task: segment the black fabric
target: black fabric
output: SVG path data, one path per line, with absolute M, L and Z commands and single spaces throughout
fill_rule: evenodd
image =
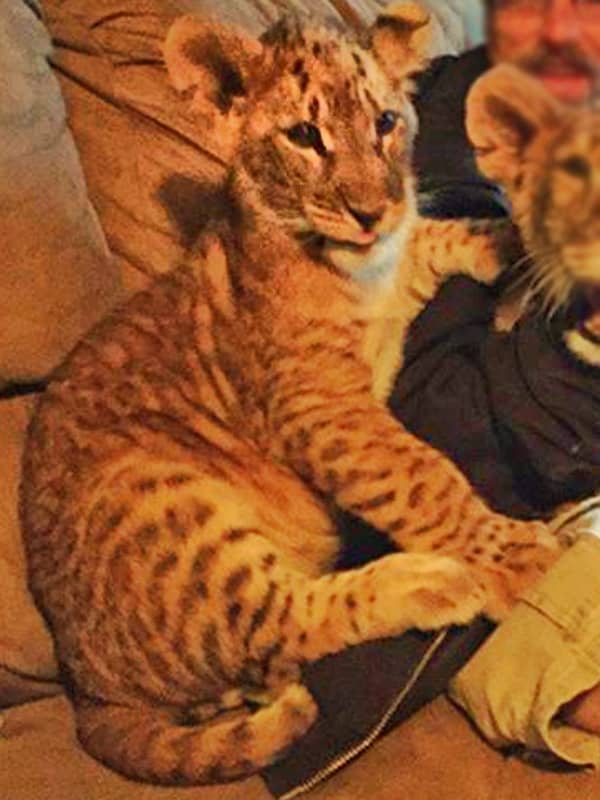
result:
M 495 302 L 494 292 L 466 277 L 451 278 L 415 322 L 408 337 L 404 368 L 395 383 L 390 402 L 393 412 L 414 433 L 450 455 L 484 497 L 496 509 L 512 516 L 529 517 L 541 516 L 563 502 L 588 497 L 600 484 L 600 370 L 587 367 L 571 356 L 562 343 L 560 320 L 552 327 L 541 314 L 531 313 L 509 333 L 498 333 L 491 328 Z
M 406 719 L 441 692 L 458 669 L 476 650 L 492 630 L 492 624 L 480 618 L 472 626 L 448 629 L 440 642 L 438 634 L 412 631 L 401 637 L 365 643 L 305 667 L 304 680 L 319 705 L 320 714 L 316 723 L 287 758 L 264 771 L 262 776 L 272 794 L 279 798 L 296 787 L 310 788 L 313 781 L 318 782 L 329 775 L 320 775 L 322 769 L 326 772 L 334 760 L 342 757 L 346 765 L 345 757 L 350 754 L 355 758 L 364 750 L 373 731 L 383 734 Z M 405 697 L 399 697 L 405 687 L 409 689 Z M 383 723 L 388 712 L 390 717 Z

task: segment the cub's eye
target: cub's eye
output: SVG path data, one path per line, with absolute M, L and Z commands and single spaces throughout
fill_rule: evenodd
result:
M 302 148 L 312 148 L 322 156 L 327 152 L 319 130 L 314 124 L 303 122 L 295 125 L 286 131 L 287 136 L 290 141 Z
M 378 118 L 375 124 L 377 135 L 380 137 L 387 135 L 393 131 L 397 124 L 399 117 L 397 112 L 390 110 L 385 110 Z
M 566 158 L 558 164 L 559 168 L 570 175 L 577 178 L 584 179 L 588 177 L 590 170 L 589 163 L 581 156 L 574 155 Z

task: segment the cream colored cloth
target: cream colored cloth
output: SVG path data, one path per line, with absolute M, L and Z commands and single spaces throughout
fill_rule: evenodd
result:
M 468 713 L 487 740 L 498 748 L 520 743 L 529 750 L 550 753 L 571 764 L 598 767 L 600 763 L 600 738 L 569 726 L 559 719 L 559 711 L 563 705 L 600 682 L 600 539 L 584 531 L 595 530 L 600 535 L 600 515 L 597 509 L 577 519 L 577 524 L 582 533 L 580 539 L 556 564 L 540 583 L 523 596 L 509 616 L 455 678 L 450 689 L 451 697 Z
M 59 87 L 47 61 L 52 50 L 49 35 L 35 12 L 36 7 L 21 0 L 0 0 L 0 389 L 4 383 L 35 380 L 46 375 L 78 338 L 113 302 L 119 290 L 117 269 L 108 253 L 100 226 L 89 200 L 77 153 L 66 123 L 66 113 Z
M 27 588 L 25 561 L 18 517 L 18 488 L 20 477 L 20 462 L 24 438 L 32 404 L 31 400 L 15 399 L 0 401 L 0 655 L 0 707 L 59 692 L 60 688 L 57 683 L 57 671 L 51 638 Z

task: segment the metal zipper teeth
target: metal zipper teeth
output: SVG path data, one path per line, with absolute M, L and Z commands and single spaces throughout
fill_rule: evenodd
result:
M 339 756 L 312 776 L 308 781 L 295 787 L 286 793 L 279 796 L 277 800 L 291 800 L 309 791 L 324 780 L 340 769 L 369 747 L 378 738 L 389 721 L 418 680 L 443 642 L 447 635 L 447 630 L 442 630 L 438 634 L 425 653 L 406 684 L 382 717 L 367 736 L 360 742 L 349 750 Z

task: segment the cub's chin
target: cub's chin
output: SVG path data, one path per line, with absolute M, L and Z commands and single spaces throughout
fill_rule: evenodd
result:
M 379 240 L 375 240 L 368 244 L 360 245 L 349 242 L 340 241 L 324 237 L 321 242 L 321 256 L 326 262 L 335 267 L 339 271 L 353 276 L 362 270 L 367 268 L 373 256 Z
M 339 241 L 323 237 L 320 244 L 322 259 L 357 282 L 366 284 L 392 278 L 402 258 L 411 228 L 409 221 L 403 223 L 391 233 L 378 236 L 372 243 L 363 245 Z

